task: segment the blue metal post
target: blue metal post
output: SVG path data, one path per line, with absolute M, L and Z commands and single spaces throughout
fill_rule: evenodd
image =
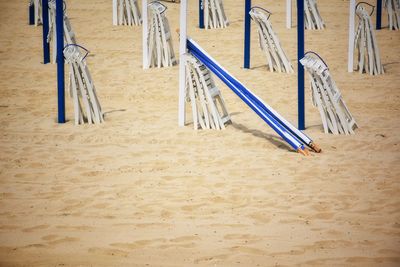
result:
M 29 4 L 29 25 L 34 25 L 35 16 L 34 12 L 35 14 L 34 10 L 34 6 L 33 2 Z
M 204 2 L 203 0 L 199 0 L 199 28 L 203 29 L 205 28 L 204 23 Z
M 245 18 L 244 16 L 245 23 L 245 27 L 244 32 L 245 30 L 244 45 L 244 68 L 249 69 L 250 67 L 250 59 L 251 39 L 251 18 L 249 13 L 251 9 L 251 0 L 246 0 L 245 3 Z
M 56 25 L 57 47 L 57 81 L 58 103 L 58 123 L 65 123 L 65 94 L 64 90 L 65 86 L 64 73 L 64 58 L 63 54 L 64 42 L 64 17 L 63 4 L 63 0 L 56 0 Z
M 305 129 L 305 107 L 304 84 L 304 68 L 300 61 L 304 56 L 304 0 L 297 0 L 297 27 L 298 41 L 297 39 L 298 45 L 298 63 L 297 61 L 298 67 L 298 127 L 301 131 Z
M 50 49 L 49 44 L 47 41 L 47 39 L 49 31 L 49 26 L 48 7 L 48 0 L 43 0 L 42 3 L 42 8 L 43 28 L 43 54 L 44 58 L 43 63 L 46 64 L 50 62 Z
M 377 4 L 376 17 L 376 29 L 379 30 L 381 29 L 382 13 L 382 0 L 377 0 Z

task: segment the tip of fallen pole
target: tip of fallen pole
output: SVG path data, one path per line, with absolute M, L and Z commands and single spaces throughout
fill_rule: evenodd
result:
M 316 153 L 321 153 L 322 151 L 323 150 L 319 147 L 320 146 L 314 143 L 310 143 L 309 146 L 312 150 L 313 151 Z M 304 148 L 300 148 L 296 151 L 299 153 L 305 156 L 309 156 L 311 151 L 306 148 L 302 149 Z
M 303 155 L 304 156 L 309 156 L 310 154 L 308 149 L 299 148 L 297 151 L 298 153 Z
M 322 151 L 322 150 L 319 146 L 318 144 L 312 143 L 309 145 L 311 149 L 317 153 L 321 153 Z

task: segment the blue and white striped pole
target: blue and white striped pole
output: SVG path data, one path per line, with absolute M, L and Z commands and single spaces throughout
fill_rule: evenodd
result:
M 244 68 L 248 69 L 250 68 L 250 64 L 251 36 L 251 18 L 249 13 L 251 9 L 251 0 L 245 0 L 245 17 L 244 15 L 245 24 L 244 29 L 245 33 L 244 44 Z
M 63 4 L 63 0 L 56 0 L 56 25 L 57 47 L 57 81 L 58 103 L 58 123 L 65 123 L 65 92 L 64 63 L 64 57 L 63 53 L 64 43 L 64 17 Z
M 304 145 L 306 145 L 313 149 L 314 151 L 319 152 L 319 148 L 313 144 L 312 140 L 293 126 L 275 111 L 249 90 L 239 81 L 235 78 L 225 69 L 220 65 L 192 39 L 188 39 L 187 43 L 189 51 L 204 64 L 217 76 L 231 89 L 251 108 L 286 141 L 296 150 L 301 153 L 304 152 Z
M 377 0 L 377 4 L 376 17 L 376 29 L 379 30 L 383 27 L 381 27 L 382 15 L 382 0 Z
M 205 28 L 204 23 L 204 0 L 199 0 L 199 28 L 203 29 Z
M 42 9 L 43 29 L 43 57 L 44 55 L 43 63 L 46 64 L 50 62 L 50 47 L 48 41 L 47 43 L 47 39 L 49 31 L 49 27 L 48 0 L 43 0 L 42 3 Z
M 298 63 L 297 61 L 298 67 L 298 127 L 301 131 L 305 129 L 305 110 L 304 81 L 304 68 L 300 61 L 304 56 L 304 0 L 297 0 L 297 27 L 298 41 L 297 39 L 298 47 Z

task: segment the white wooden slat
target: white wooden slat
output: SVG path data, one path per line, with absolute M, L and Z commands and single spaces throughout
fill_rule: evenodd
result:
M 365 72 L 371 75 L 375 75 L 384 74 L 384 70 L 382 64 L 374 27 L 370 15 L 362 2 L 357 7 L 356 12 L 358 19 L 358 24 L 357 31 L 354 42 L 354 45 L 357 49 L 358 61 L 357 65 L 359 73 L 363 73 Z

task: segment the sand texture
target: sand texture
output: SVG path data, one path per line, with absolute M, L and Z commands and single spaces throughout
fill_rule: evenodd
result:
M 326 30 L 306 32 L 306 49 L 318 52 L 326 61 L 347 105 L 361 127 L 351 136 L 324 135 L 318 110 L 312 106 L 308 77 L 306 81 L 306 132 L 323 148 L 323 153 L 305 157 L 291 150 L 285 142 L 221 82 L 217 80 L 234 123 L 222 131 L 193 131 L 193 124 L 178 128 L 178 67 L 143 71 L 141 27 L 112 26 L 112 0 L 67 0 L 67 12 L 79 43 L 91 51 L 87 59 L 105 115 L 105 124 L 74 126 L 72 102 L 67 93 L 67 124 L 57 124 L 56 65 L 42 65 L 42 28 L 27 25 L 27 0 L 0 0 L 0 266 L 321 266 L 400 266 L 400 33 L 385 28 L 376 33 L 386 74 L 378 76 L 347 72 L 348 1 L 318 0 L 320 11 L 327 26 Z M 242 0 L 224 0 L 230 27 L 220 30 L 198 30 L 197 25 L 197 1 L 190 0 L 188 29 L 190 36 L 240 80 L 286 118 L 297 125 L 297 74 L 269 73 L 265 58 L 258 46 L 256 27 L 252 33 L 252 70 L 243 70 L 243 24 L 244 4 Z M 254 1 L 254 5 L 260 5 L 270 10 L 272 25 L 296 71 L 296 28 L 285 29 L 285 1 Z M 179 4 L 167 3 L 171 30 L 179 27 Z M 178 52 L 178 37 L 173 33 L 174 48 Z M 383 26 L 388 24 L 384 13 Z

